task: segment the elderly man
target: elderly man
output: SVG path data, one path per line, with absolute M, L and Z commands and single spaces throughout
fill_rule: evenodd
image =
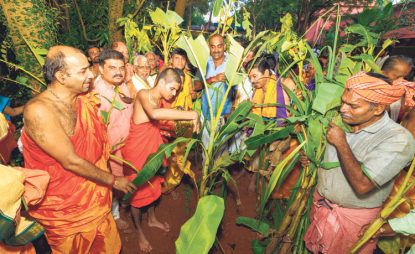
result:
M 128 136 L 131 118 L 133 110 L 132 105 L 132 101 L 129 90 L 124 81 L 125 73 L 125 68 L 124 57 L 119 51 L 111 50 L 104 50 L 99 57 L 99 62 L 100 66 L 99 70 L 101 74 L 94 82 L 94 90 L 98 95 L 101 100 L 99 110 L 105 117 L 107 128 L 107 132 L 110 146 L 114 149 L 112 152 L 117 157 L 122 158 L 122 154 L 119 146 L 126 138 Z M 129 224 L 120 218 L 119 203 L 117 199 L 113 197 L 112 212 L 113 216 L 119 229 L 126 229 Z M 123 165 L 118 161 L 111 159 L 110 164 L 111 171 L 114 176 L 123 176 Z M 116 101 L 122 108 L 115 107 L 111 104 Z
M 132 97 L 135 98 L 136 93 L 143 89 L 149 89 L 153 87 L 148 83 L 147 77 L 148 79 L 150 72 L 150 66 L 147 59 L 144 55 L 137 55 L 134 59 L 134 74 L 132 78 L 132 87 L 130 84 L 130 90 L 132 94 Z
M 119 52 L 124 56 L 125 68 L 125 83 L 130 82 L 133 74 L 133 67 L 129 62 L 129 54 L 128 49 L 125 43 L 120 41 L 115 41 L 117 42 L 112 43 L 111 48 Z
M 155 87 L 154 86 L 158 73 L 158 64 L 156 54 L 152 52 L 148 52 L 144 55 L 147 59 L 148 63 L 150 66 L 150 73 L 147 80 L 151 87 Z
M 413 93 L 408 87 L 397 85 L 391 86 L 383 75 L 361 73 L 348 79 L 342 99 L 341 113 L 343 121 L 352 127 L 352 133 L 346 133 L 333 123 L 327 132 L 327 140 L 329 144 L 326 149 L 324 162 L 339 162 L 339 166 L 332 169 L 318 169 L 318 183 L 311 214 L 311 224 L 306 233 L 305 240 L 307 248 L 314 253 L 348 253 L 352 245 L 357 241 L 359 233 L 363 226 L 371 222 L 378 214 L 383 203 L 391 191 L 395 177 L 408 162 L 413 158 L 415 150 L 414 140 L 411 134 L 403 127 L 391 120 L 385 110 L 389 104 L 401 98 L 403 94 L 412 99 Z M 376 242 L 369 242 L 362 248 L 360 253 L 372 253 L 376 245 Z
M 49 85 L 46 90 L 28 102 L 24 111 L 25 128 L 22 133 L 23 151 L 26 168 L 43 170 L 49 173 L 50 181 L 43 201 L 28 212 L 30 215 L 39 221 L 46 231 L 46 236 L 51 247 L 53 253 L 118 253 L 120 249 L 120 240 L 114 220 L 110 212 L 111 202 L 111 189 L 115 188 L 126 193 L 132 191 L 135 187 L 127 178 L 113 176 L 106 167 L 109 156 L 109 146 L 104 123 L 97 113 L 97 98 L 92 94 L 85 94 L 89 89 L 93 77 L 87 58 L 80 50 L 65 46 L 54 46 L 49 51 L 46 57 L 44 72 L 45 79 Z

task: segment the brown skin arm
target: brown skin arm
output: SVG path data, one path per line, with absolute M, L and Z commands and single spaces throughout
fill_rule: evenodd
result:
M 212 83 L 221 82 L 225 82 L 227 78 L 226 77 L 224 73 L 220 73 L 215 76 L 211 77 L 207 80 L 207 83 L 212 84 Z
M 401 123 L 407 130 L 411 132 L 411 133 L 415 138 L 415 107 L 413 107 L 404 117 Z
M 76 154 L 69 138 L 63 130 L 57 117 L 56 118 L 56 113 L 51 110 L 45 105 L 38 102 L 33 102 L 24 110 L 25 130 L 26 132 L 38 146 L 61 164 L 63 168 L 92 181 L 101 184 L 109 186 L 113 185 L 114 188 L 125 193 L 132 191 L 135 187 L 126 177 L 117 177 L 114 182 L 114 176 L 100 169 L 91 163 L 83 159 Z M 56 144 L 59 144 L 58 150 Z
M 360 195 L 363 195 L 369 192 L 375 188 L 374 183 L 364 174 L 360 164 L 355 157 L 348 143 L 347 144 L 346 136 L 343 130 L 334 124 L 332 123 L 329 125 L 331 126 L 327 132 L 327 141 L 335 147 L 337 152 L 341 167 L 343 173 L 352 187 L 355 192 Z
M 196 111 L 184 111 L 172 109 L 164 108 L 159 108 L 149 102 L 148 97 L 149 90 L 141 90 L 137 95 L 137 99 L 141 105 L 148 118 L 154 120 L 192 120 L 194 125 L 194 132 L 198 133 L 200 124 L 199 117 Z
M 12 108 L 8 106 L 5 107 L 3 111 L 3 113 L 4 113 L 12 117 L 17 116 L 23 113 L 24 107 L 26 106 L 22 105 L 24 106 L 20 106 L 18 107 Z

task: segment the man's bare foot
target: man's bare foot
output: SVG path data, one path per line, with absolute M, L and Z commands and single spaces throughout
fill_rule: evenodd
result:
M 169 232 L 170 231 L 170 227 L 168 223 L 164 222 L 164 223 L 161 222 L 156 219 L 153 219 L 148 221 L 148 226 L 150 227 L 154 227 L 159 228 L 166 232 Z
M 118 219 L 115 220 L 115 221 L 118 229 L 121 230 L 125 230 L 129 228 L 128 222 L 127 222 L 124 220 L 120 218 Z
M 152 249 L 152 247 L 148 241 L 145 236 L 142 232 L 140 233 L 139 231 L 138 235 L 139 243 L 140 250 L 147 253 L 151 251 Z

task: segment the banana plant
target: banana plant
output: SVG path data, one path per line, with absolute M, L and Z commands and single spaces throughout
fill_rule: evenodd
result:
M 326 134 L 330 121 L 348 131 L 348 126 L 343 124 L 338 112 L 345 83 L 348 77 L 364 68 L 375 69 L 370 65 L 364 66 L 365 57 L 359 56 L 352 57 L 347 56 L 341 46 L 337 45 L 339 30 L 340 16 L 338 13 L 336 21 L 336 34 L 333 46 L 326 46 L 324 50 L 327 50 L 329 59 L 327 71 L 324 72 L 313 49 L 306 42 L 302 45 L 291 40 L 279 44 L 284 45 L 290 43 L 289 47 L 292 52 L 302 52 L 301 46 L 307 49 L 307 57 L 304 61 L 312 64 L 316 70 L 315 79 L 316 87 L 315 91 L 308 91 L 302 81 L 301 77 L 296 76 L 291 72 L 299 93 L 295 93 L 285 88 L 294 105 L 288 108 L 291 114 L 286 123 L 297 127 L 295 135 L 302 147 L 303 152 L 310 160 L 309 166 L 303 168 L 288 202 L 281 210 L 284 215 L 275 226 L 269 225 L 269 230 L 262 236 L 269 238 L 266 248 L 258 248 L 258 240 L 252 248 L 260 253 L 287 253 L 291 251 L 295 253 L 303 253 L 305 249 L 303 238 L 309 223 L 308 214 L 312 204 L 312 196 L 316 182 L 317 168 L 323 168 L 330 169 L 339 165 L 323 163 L 323 159 L 327 143 Z M 270 192 L 275 188 L 275 184 L 293 164 L 284 160 L 277 166 L 267 190 L 263 193 L 266 199 L 261 201 L 261 212 L 263 212 Z M 284 58 L 292 63 L 298 61 L 303 62 L 302 58 L 296 57 Z M 294 164 L 299 154 L 288 155 Z M 252 228 L 252 220 L 247 225 L 242 218 L 238 222 Z M 277 47 L 280 53 L 286 52 L 287 47 Z M 263 217 L 260 213 L 258 224 L 264 223 Z M 368 45 L 362 43 L 357 50 L 363 50 L 362 48 Z M 365 53 L 372 56 L 373 52 L 369 50 Z

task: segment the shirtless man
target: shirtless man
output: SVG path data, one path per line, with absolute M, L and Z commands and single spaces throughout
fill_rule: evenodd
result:
M 35 208 L 29 211 L 30 215 L 38 220 L 46 230 L 47 239 L 54 253 L 67 253 L 71 252 L 82 253 L 92 252 L 99 253 L 103 251 L 114 253 L 119 253 L 121 242 L 115 224 L 110 212 L 111 204 L 111 189 L 114 188 L 125 193 L 131 192 L 136 187 L 125 177 L 114 177 L 107 168 L 107 162 L 109 155 L 109 146 L 103 121 L 97 114 L 97 110 L 90 95 L 84 95 L 89 90 L 93 77 L 87 57 L 79 50 L 71 47 L 63 46 L 54 46 L 48 51 L 44 68 L 44 75 L 49 87 L 46 90 L 28 102 L 24 111 L 25 128 L 22 133 L 23 151 L 26 168 L 43 170 L 49 173 L 50 177 L 49 185 L 43 201 Z
M 95 79 L 99 74 L 99 57 L 101 52 L 99 48 L 95 46 L 90 46 L 87 51 L 88 60 L 91 64 L 91 70 L 94 75 Z
M 139 170 L 141 170 L 148 156 L 156 151 L 163 142 L 158 126 L 157 121 L 162 120 L 189 120 L 193 122 L 193 131 L 198 133 L 200 124 L 197 112 L 193 111 L 183 111 L 166 108 L 160 108 L 160 104 L 161 100 L 172 101 L 180 90 L 182 81 L 179 71 L 172 68 L 168 68 L 159 74 L 158 81 L 153 89 L 144 89 L 139 91 L 135 100 L 133 116 L 129 135 L 122 150 L 124 158 L 129 161 Z M 161 185 L 164 179 L 159 176 L 155 176 L 149 180 L 150 184 L 146 183 L 138 187 L 136 192 L 131 199 L 131 211 L 138 230 L 139 245 L 141 250 L 145 252 L 150 252 L 152 247 L 145 236 L 140 224 L 140 208 L 148 206 L 148 225 L 151 227 L 157 227 L 168 233 L 169 229 L 169 225 L 158 220 L 155 215 L 155 206 L 154 202 L 159 199 L 161 192 Z M 137 174 L 130 167 L 125 167 L 124 173 L 131 180 L 135 178 Z

